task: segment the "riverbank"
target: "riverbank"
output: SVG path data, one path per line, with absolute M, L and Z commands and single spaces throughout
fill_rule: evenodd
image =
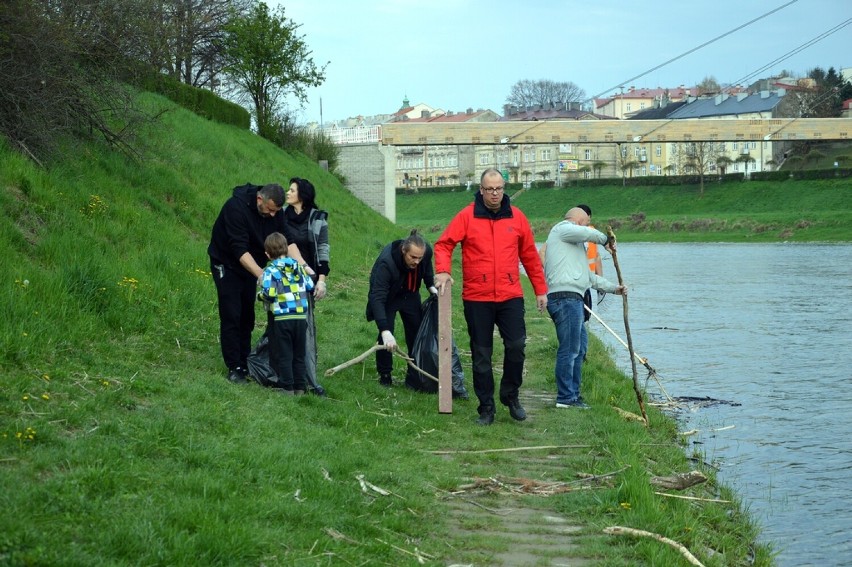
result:
M 41 169 L 5 147 L 0 147 L 0 247 L 8 269 L 0 272 L 3 326 L 0 331 L 0 563 L 15 565 L 242 565 L 345 564 L 398 565 L 463 563 L 490 564 L 511 545 L 503 538 L 489 536 L 489 522 L 477 514 L 481 503 L 512 519 L 512 505 L 495 493 L 496 507 L 458 492 L 478 479 L 494 479 L 508 486 L 518 477 L 572 488 L 555 494 L 520 494 L 526 507 L 571 523 L 574 559 L 605 565 L 670 565 L 682 561 L 679 551 L 655 540 L 606 535 L 604 528 L 619 525 L 657 533 L 685 545 L 707 565 L 771 565 L 771 548 L 757 542 L 758 529 L 734 494 L 718 482 L 699 456 L 686 453 L 675 423 L 649 407 L 650 427 L 624 419 L 615 408 L 638 412 L 632 387 L 597 340 L 592 342 L 584 394 L 593 409 L 567 413 L 552 406 L 555 339 L 550 318 L 536 311 L 527 290 L 528 350 L 524 391 L 532 417 L 518 424 L 500 407 L 494 427 L 476 428 L 475 401 L 455 401 L 453 414 L 438 414 L 436 397 L 378 385 L 372 360 L 320 380 L 330 396 L 287 398 L 254 385 L 238 386 L 227 383 L 219 352 L 215 295 L 205 252 L 210 227 L 233 186 L 301 176 L 316 183 L 319 205 L 328 210 L 332 251 L 329 297 L 317 304 L 320 370 L 354 358 L 374 344 L 376 329 L 363 318 L 369 268 L 384 244 L 407 233 L 364 206 L 332 177 L 302 156 L 292 156 L 249 133 L 208 122 L 150 94 L 141 100 L 162 118 L 146 135 L 146 160 L 135 163 L 96 142 L 76 142 L 66 158 Z M 686 500 L 657 494 L 649 479 L 693 470 L 706 471 L 709 481 L 681 493 L 701 500 Z M 454 289 L 454 328 L 471 388 L 459 289 Z M 551 469 L 527 467 L 532 458 L 561 464 Z M 401 381 L 406 365 L 397 358 L 396 376 Z

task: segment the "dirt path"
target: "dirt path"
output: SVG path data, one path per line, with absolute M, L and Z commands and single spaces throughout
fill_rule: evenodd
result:
M 451 532 L 457 536 L 459 553 L 455 558 L 451 553 L 446 565 L 467 566 L 588 566 L 596 564 L 592 559 L 577 556 L 575 538 L 584 528 L 571 519 L 561 516 L 553 511 L 552 496 L 517 494 L 503 490 L 496 492 L 472 491 L 448 497 L 446 501 L 447 513 L 451 520 Z M 561 482 L 565 480 L 566 464 L 564 454 L 552 455 L 524 452 L 487 453 L 487 465 L 495 471 L 513 471 L 510 476 L 543 481 Z M 553 392 L 522 390 L 521 400 L 531 420 L 553 402 Z M 526 441 L 541 441 L 527 439 L 520 427 L 516 445 L 524 446 Z M 470 461 L 470 454 L 447 456 L 462 463 Z M 499 409 L 498 419 L 510 419 L 504 408 Z

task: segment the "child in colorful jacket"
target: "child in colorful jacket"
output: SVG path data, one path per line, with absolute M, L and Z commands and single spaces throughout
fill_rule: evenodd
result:
M 270 261 L 263 271 L 259 283 L 258 300 L 263 301 L 268 311 L 268 322 L 267 333 L 269 341 L 270 365 L 277 375 L 282 393 L 289 395 L 301 395 L 305 393 L 306 385 L 305 359 L 307 314 L 309 306 L 308 293 L 313 291 L 314 285 L 312 280 L 297 261 L 289 257 L 287 251 L 288 241 L 282 233 L 274 232 L 267 237 L 264 244 L 266 255 Z

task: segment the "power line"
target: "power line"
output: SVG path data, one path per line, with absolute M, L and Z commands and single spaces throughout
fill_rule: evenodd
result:
M 725 90 L 729 91 L 737 85 L 741 84 L 753 77 L 758 75 L 774 66 L 833 34 L 852 23 L 852 17 L 834 27 L 822 33 L 810 40 L 779 57 L 756 70 L 732 83 Z
M 797 0 L 792 0 L 772 10 L 704 43 L 656 66 L 642 73 L 624 81 L 596 95 L 585 100 L 583 104 L 587 103 L 613 90 L 631 82 L 684 57 L 719 40 L 756 22 L 799 1 Z

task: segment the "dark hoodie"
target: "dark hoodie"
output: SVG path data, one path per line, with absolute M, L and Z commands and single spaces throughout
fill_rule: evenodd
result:
M 432 249 L 428 242 L 422 260 L 416 268 L 410 269 L 404 264 L 401 248 L 403 240 L 396 240 L 385 247 L 380 254 L 373 266 L 370 277 L 370 287 L 366 312 L 366 317 L 369 322 L 375 320 L 380 331 L 389 330 L 389 323 L 387 318 L 386 307 L 391 301 L 406 294 L 419 292 L 421 282 L 425 282 L 426 286 L 430 287 L 434 285 L 434 273 L 432 265 Z
M 246 270 L 242 269 L 239 259 L 245 252 L 249 252 L 259 266 L 264 267 L 267 262 L 264 249 L 264 241 L 269 234 L 276 232 L 284 234 L 289 243 L 293 241 L 291 233 L 285 223 L 283 210 L 277 212 L 274 217 L 262 217 L 257 209 L 257 193 L 262 186 L 249 184 L 234 188 L 232 197 L 227 200 L 213 226 L 211 240 L 207 251 L 213 264 L 220 264 L 243 273 L 246 277 L 254 277 Z

